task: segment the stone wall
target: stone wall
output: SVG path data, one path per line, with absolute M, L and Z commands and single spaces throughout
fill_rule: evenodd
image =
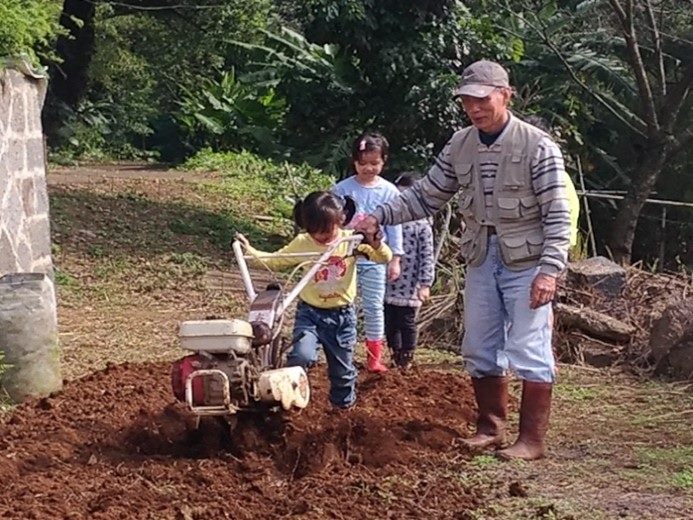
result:
M 46 79 L 26 71 L 6 69 L 0 71 L 0 275 L 17 272 L 38 272 L 52 275 L 51 250 L 48 211 L 48 200 L 45 173 L 45 158 L 41 119 L 41 113 L 46 91 Z

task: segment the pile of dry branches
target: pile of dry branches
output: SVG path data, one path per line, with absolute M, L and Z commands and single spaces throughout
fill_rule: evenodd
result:
M 653 324 L 668 306 L 685 300 L 693 290 L 690 276 L 685 273 L 653 273 L 636 266 L 626 267 L 626 285 L 621 295 L 617 297 L 609 297 L 596 290 L 577 286 L 564 277 L 561 281 L 559 301 L 563 304 L 581 308 L 588 312 L 595 312 L 615 320 L 631 331 L 626 337 L 600 336 L 582 328 L 570 326 L 570 320 L 563 320 L 558 316 L 554 342 L 559 358 L 569 362 L 586 362 L 585 353 L 601 349 L 608 364 L 627 363 L 640 371 L 649 372 L 652 368 L 652 361 L 648 343 Z

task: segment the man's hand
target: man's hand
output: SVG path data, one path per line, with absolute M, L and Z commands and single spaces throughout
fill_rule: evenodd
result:
M 536 309 L 552 301 L 556 292 L 556 277 L 542 273 L 538 273 L 534 279 L 531 286 L 530 297 L 530 309 Z
M 418 289 L 418 297 L 420 301 L 425 302 L 430 298 L 430 287 L 428 286 L 420 286 Z
M 398 279 L 401 273 L 400 258 L 399 256 L 393 256 L 392 260 L 388 263 L 387 270 L 387 277 L 388 281 L 392 282 Z
M 366 215 L 355 225 L 354 230 L 362 232 L 365 234 L 369 234 L 373 235 L 377 233 L 380 227 L 378 221 L 371 215 Z

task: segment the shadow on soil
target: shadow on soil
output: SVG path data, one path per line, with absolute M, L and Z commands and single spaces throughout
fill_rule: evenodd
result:
M 136 192 L 120 193 L 116 195 L 96 194 L 91 191 L 53 187 L 51 191 L 51 223 L 54 242 L 75 252 L 97 257 L 121 256 L 125 255 L 141 258 L 160 254 L 190 252 L 206 256 L 212 261 L 227 260 L 230 254 L 230 245 L 236 232 L 244 233 L 261 247 L 270 247 L 284 239 L 277 235 L 267 235 L 266 230 L 237 214 L 230 208 L 221 208 L 216 211 L 204 210 L 185 201 L 160 202 L 152 200 Z

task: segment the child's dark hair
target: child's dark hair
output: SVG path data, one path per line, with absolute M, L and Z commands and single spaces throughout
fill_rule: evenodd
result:
M 529 115 L 524 118 L 524 121 L 532 125 L 549 134 L 551 131 L 550 125 L 548 124 L 547 120 L 540 116 L 536 115 Z
M 396 176 L 393 182 L 393 184 L 399 188 L 406 188 L 414 185 L 417 180 L 417 176 L 416 172 L 402 172 Z
M 296 225 L 310 233 L 329 232 L 335 224 L 340 227 L 348 223 L 355 211 L 355 205 L 352 199 L 345 200 L 328 191 L 316 191 L 311 193 L 303 200 L 296 203 L 293 210 L 293 217 Z
M 376 150 L 380 152 L 383 162 L 387 161 L 389 154 L 389 144 L 386 138 L 382 134 L 375 132 L 364 132 L 353 142 L 351 153 L 351 167 L 361 158 L 362 154 Z

